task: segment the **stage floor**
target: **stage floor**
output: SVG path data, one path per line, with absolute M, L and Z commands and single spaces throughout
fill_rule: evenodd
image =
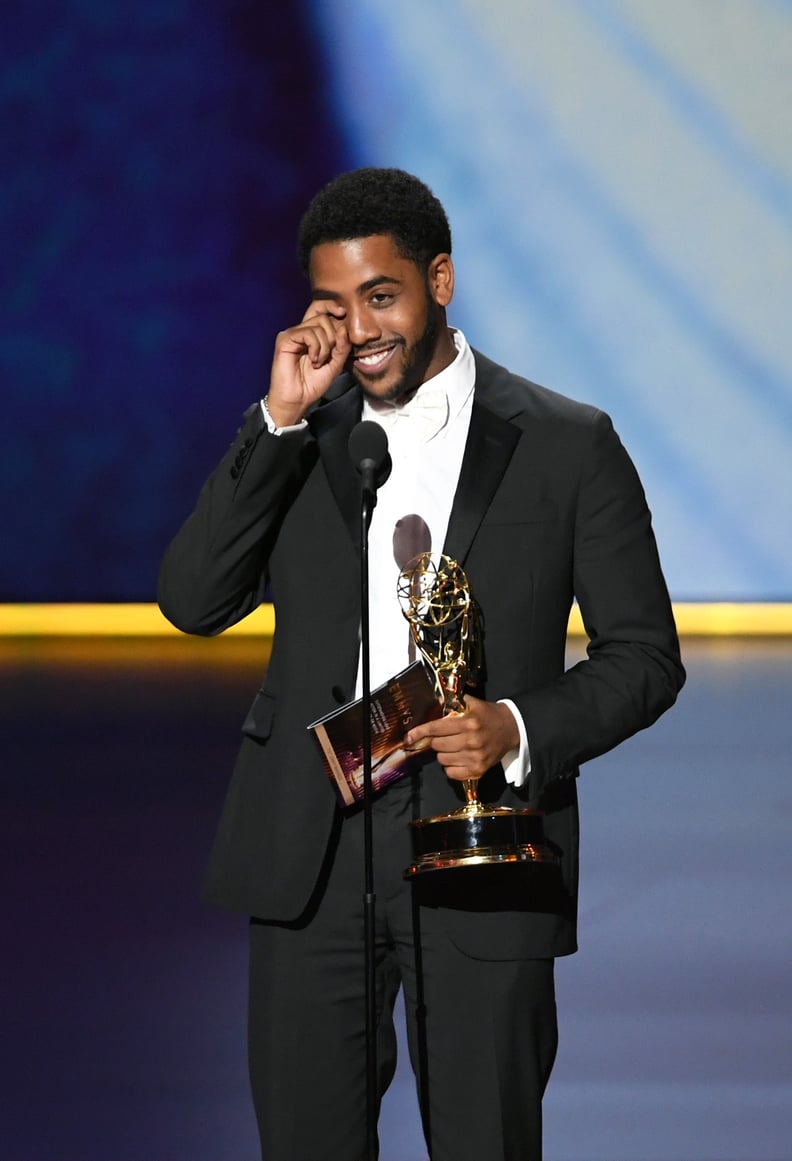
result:
M 2 856 L 5 865 L 3 1069 L 0 1153 L 4 1161 L 244 1161 L 258 1156 L 247 1090 L 244 1036 L 246 921 L 202 907 L 197 898 L 203 866 L 245 713 L 264 666 L 257 641 L 174 641 L 1 643 L 3 763 Z M 580 782 L 583 827 L 581 953 L 557 965 L 561 1048 L 545 1104 L 547 1161 L 790 1161 L 792 1152 L 792 642 L 688 642 L 688 683 L 676 708 L 651 730 L 585 767 Z M 386 1102 L 381 1124 L 382 1161 L 424 1161 L 411 1080 L 403 1064 Z

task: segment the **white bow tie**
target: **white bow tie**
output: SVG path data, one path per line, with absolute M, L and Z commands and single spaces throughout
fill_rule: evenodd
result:
M 449 404 L 446 392 L 439 390 L 419 391 L 414 398 L 401 406 L 390 406 L 374 412 L 374 416 L 387 432 L 409 434 L 410 438 L 423 442 L 428 442 L 443 429 L 449 418 Z

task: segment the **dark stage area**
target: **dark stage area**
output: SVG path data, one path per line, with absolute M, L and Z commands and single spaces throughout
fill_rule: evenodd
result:
M 208 909 L 197 900 L 203 868 L 245 715 L 266 661 L 261 643 L 251 639 L 173 640 L 0 642 L 3 759 L 4 973 L 1 1157 L 4 1161 L 246 1161 L 257 1156 L 245 1061 L 246 920 Z M 684 647 L 689 679 L 677 706 L 651 730 L 585 767 L 580 782 L 583 828 L 580 954 L 558 965 L 560 1052 L 545 1104 L 547 1161 L 788 1161 L 792 1156 L 792 912 L 792 783 L 792 641 L 694 641 Z M 405 1054 L 381 1122 L 382 1161 L 423 1161 L 416 1107 Z

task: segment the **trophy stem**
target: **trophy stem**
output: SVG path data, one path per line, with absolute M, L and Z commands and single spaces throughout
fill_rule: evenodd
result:
M 476 808 L 481 805 L 478 796 L 478 780 L 472 778 L 463 780 L 463 787 L 466 798 L 465 809 Z

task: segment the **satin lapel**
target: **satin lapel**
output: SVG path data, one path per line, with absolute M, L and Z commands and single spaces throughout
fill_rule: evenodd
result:
M 521 434 L 520 429 L 478 402 L 474 402 L 466 445 L 448 527 L 444 553 L 463 565 L 477 530 L 508 465 Z
M 310 426 L 316 438 L 325 472 L 332 492 L 348 530 L 355 550 L 359 552 L 360 528 L 360 477 L 350 461 L 348 450 L 349 434 L 360 418 L 361 408 L 361 398 L 358 390 L 350 389 L 338 398 L 316 409 L 309 419 Z

